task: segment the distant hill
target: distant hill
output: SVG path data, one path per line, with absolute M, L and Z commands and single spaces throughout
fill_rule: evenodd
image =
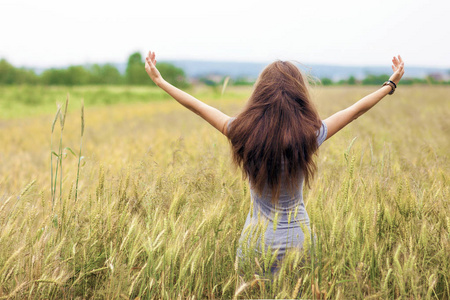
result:
M 232 62 L 182 60 L 172 60 L 166 61 L 183 69 L 189 77 L 196 78 L 209 75 L 218 75 L 229 76 L 233 78 L 246 77 L 255 79 L 267 64 L 267 63 Z M 327 77 L 335 81 L 353 76 L 358 79 L 363 79 L 369 74 L 377 75 L 393 73 L 390 66 L 383 67 L 375 66 L 348 66 L 326 65 L 316 64 L 304 65 L 298 64 L 300 68 L 314 76 L 321 78 Z M 423 78 L 430 74 L 441 74 L 447 77 L 450 75 L 450 69 L 427 67 L 421 67 L 407 66 L 405 72 L 405 77 Z
M 167 60 L 163 62 L 171 63 L 185 71 L 188 77 L 193 78 L 205 77 L 211 75 L 229 76 L 235 79 L 240 78 L 255 79 L 268 63 L 243 62 L 223 61 L 178 60 Z M 388 74 L 392 72 L 390 66 L 383 67 L 375 66 L 346 66 L 332 65 L 312 64 L 298 65 L 302 70 L 308 73 L 319 78 L 327 77 L 334 81 L 338 81 L 342 79 L 348 79 L 351 75 L 358 79 L 363 79 L 369 74 L 375 75 Z M 430 67 L 424 67 L 406 66 L 405 73 L 405 78 L 409 77 L 414 78 L 423 78 L 431 74 L 438 75 L 447 80 L 450 76 L 450 69 Z M 111 63 L 116 66 L 123 75 L 126 69 L 126 63 Z M 46 70 L 43 68 L 33 68 L 39 74 Z

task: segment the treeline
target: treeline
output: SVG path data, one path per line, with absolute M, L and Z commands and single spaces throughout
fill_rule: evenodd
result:
M 104 64 L 102 65 L 96 64 L 89 66 L 71 66 L 67 68 L 54 68 L 48 69 L 39 74 L 29 69 L 15 67 L 4 59 L 0 60 L 0 85 L 28 84 L 31 85 L 63 85 L 67 86 L 80 85 L 119 85 L 123 84 L 130 85 L 154 85 L 145 71 L 144 66 L 144 61 L 140 53 L 136 52 L 129 56 L 125 74 L 121 74 L 117 68 L 111 64 Z M 176 86 L 181 87 L 189 86 L 185 72 L 171 64 L 167 63 L 158 63 L 158 68 L 164 78 Z
M 386 74 L 378 75 L 372 75 L 368 74 L 365 78 L 361 80 L 357 80 L 354 76 L 351 76 L 347 79 L 343 79 L 338 81 L 334 81 L 329 78 L 321 78 L 320 80 L 322 85 L 328 86 L 331 85 L 380 85 L 389 80 L 390 76 Z M 429 75 L 424 78 L 401 78 L 401 85 L 426 84 L 450 84 L 450 80 L 444 81 L 446 80 L 439 79 L 432 75 Z
M 385 74 L 379 75 L 373 75 L 369 74 L 363 79 L 356 79 L 353 75 L 346 79 L 342 79 L 337 81 L 334 81 L 329 78 L 325 77 L 319 79 L 314 77 L 309 78 L 310 83 L 314 85 L 321 84 L 319 85 L 329 86 L 336 85 L 334 86 L 347 85 L 381 85 L 389 79 L 390 75 Z M 423 78 L 401 78 L 401 85 L 426 84 L 440 84 L 449 85 L 450 81 L 446 81 L 441 79 L 436 79 L 432 74 Z M 197 81 L 206 85 L 214 87 L 219 87 L 223 85 L 225 78 L 224 76 L 209 76 L 197 78 Z M 240 77 L 235 79 L 231 78 L 228 83 L 228 85 L 241 86 L 250 86 L 255 83 L 255 79 L 243 77 Z
M 96 64 L 89 66 L 70 66 L 66 68 L 54 68 L 48 69 L 39 74 L 32 70 L 23 68 L 16 68 L 4 59 L 0 59 L 0 85 L 28 84 L 29 85 L 62 85 L 66 86 L 83 85 L 154 85 L 144 70 L 144 61 L 140 53 L 136 52 L 129 56 L 125 73 L 121 74 L 117 68 L 111 64 Z M 389 79 L 389 75 L 384 74 L 382 75 L 368 75 L 363 79 L 356 79 L 353 75 L 346 79 L 335 81 L 326 77 L 320 79 L 321 84 L 326 86 L 333 85 L 380 85 Z M 176 86 L 183 88 L 189 86 L 188 79 L 183 69 L 177 67 L 169 63 L 159 62 L 158 68 L 164 78 Z M 404 85 L 421 84 L 450 84 L 450 80 L 444 80 L 441 75 L 431 74 L 424 78 L 403 78 L 401 83 Z M 223 84 L 225 76 L 211 75 L 209 76 L 193 79 L 193 81 L 211 86 L 219 86 Z M 255 79 L 251 78 L 243 77 L 241 78 L 231 78 L 228 83 L 231 85 L 253 85 Z

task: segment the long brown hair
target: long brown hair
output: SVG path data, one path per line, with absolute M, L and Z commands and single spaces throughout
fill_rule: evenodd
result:
M 312 157 L 318 148 L 317 139 L 317 133 L 321 125 L 321 121 L 309 95 L 307 82 L 298 68 L 293 63 L 282 61 L 275 61 L 266 67 L 260 75 L 245 108 L 232 123 L 227 134 L 231 144 L 233 161 L 242 168 L 244 177 L 248 177 L 253 188 L 261 195 L 267 186 L 272 192 L 272 202 L 277 204 L 283 177 L 287 180 L 289 191 L 295 191 L 303 175 L 308 186 L 316 169 L 316 165 Z

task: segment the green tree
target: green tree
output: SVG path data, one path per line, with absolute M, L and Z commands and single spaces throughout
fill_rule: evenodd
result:
M 146 72 L 144 66 L 144 62 L 140 53 L 136 52 L 129 56 L 126 72 L 126 83 L 134 85 L 154 85 L 154 84 L 149 77 Z M 185 73 L 181 68 L 178 68 L 172 64 L 168 63 L 161 62 L 156 65 L 161 74 L 163 78 L 175 86 L 182 88 L 187 87 L 188 85 Z
M 71 66 L 66 69 L 56 69 L 52 68 L 44 71 L 41 76 L 41 80 L 43 84 L 52 85 L 67 85 L 67 86 L 88 84 L 89 82 L 90 75 L 88 70 L 82 66 Z
M 39 78 L 34 71 L 22 68 L 16 68 L 4 59 L 0 60 L 0 85 L 23 84 L 35 84 L 39 82 Z
M 63 85 L 65 80 L 65 76 L 66 70 L 62 69 L 51 68 L 44 71 L 41 75 L 41 82 L 46 85 Z
M 324 77 L 324 78 L 321 79 L 321 81 L 324 86 L 328 86 L 333 84 L 333 81 L 329 78 Z
M 13 66 L 4 59 L 0 60 L 0 84 L 10 84 L 14 83 L 14 74 L 15 70 L 14 66 Z
M 158 62 L 157 67 L 161 74 L 163 78 L 175 86 L 179 88 L 185 88 L 190 84 L 188 84 L 186 76 L 184 70 L 173 65 L 174 64 L 166 63 L 159 63 Z
M 85 67 L 81 66 L 70 66 L 66 71 L 65 81 L 64 85 L 84 85 L 89 83 L 89 80 L 90 76 L 89 72 Z
M 386 74 L 378 75 L 373 75 L 369 74 L 362 80 L 362 84 L 365 85 L 380 85 L 384 83 L 385 81 L 389 80 L 390 76 Z
M 133 85 L 147 85 L 152 83 L 152 82 L 146 72 L 144 66 L 144 62 L 140 53 L 136 52 L 131 54 L 128 60 L 126 71 L 126 83 Z
M 41 77 L 41 83 L 45 85 L 49 85 L 58 84 L 59 82 L 59 78 L 58 73 L 61 73 L 61 70 L 53 68 L 49 69 L 47 69 L 42 72 Z
M 356 80 L 354 76 L 353 75 L 349 77 L 347 81 L 347 84 L 350 85 L 354 85 L 356 84 Z
M 112 64 L 108 64 L 102 65 L 94 64 L 89 70 L 90 74 L 89 83 L 92 84 L 121 84 L 122 82 L 122 77 L 120 73 L 117 68 L 113 65 Z

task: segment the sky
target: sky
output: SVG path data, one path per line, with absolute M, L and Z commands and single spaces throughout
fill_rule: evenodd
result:
M 57 0 L 0 0 L 0 56 L 16 66 L 41 68 L 93 63 L 124 63 L 132 52 L 138 51 L 143 54 L 150 50 L 155 51 L 159 60 L 192 59 L 228 61 L 267 62 L 277 59 L 295 60 L 307 64 L 362 65 L 387 66 L 394 55 L 401 54 L 407 66 L 420 66 L 450 68 L 450 1 L 446 0 L 384 0 L 372 1 L 350 0 L 289 0 L 268 1 L 242 0 L 215 1 L 211 0 L 155 1 L 130 0 L 126 1 L 86 0 L 71 1 Z

